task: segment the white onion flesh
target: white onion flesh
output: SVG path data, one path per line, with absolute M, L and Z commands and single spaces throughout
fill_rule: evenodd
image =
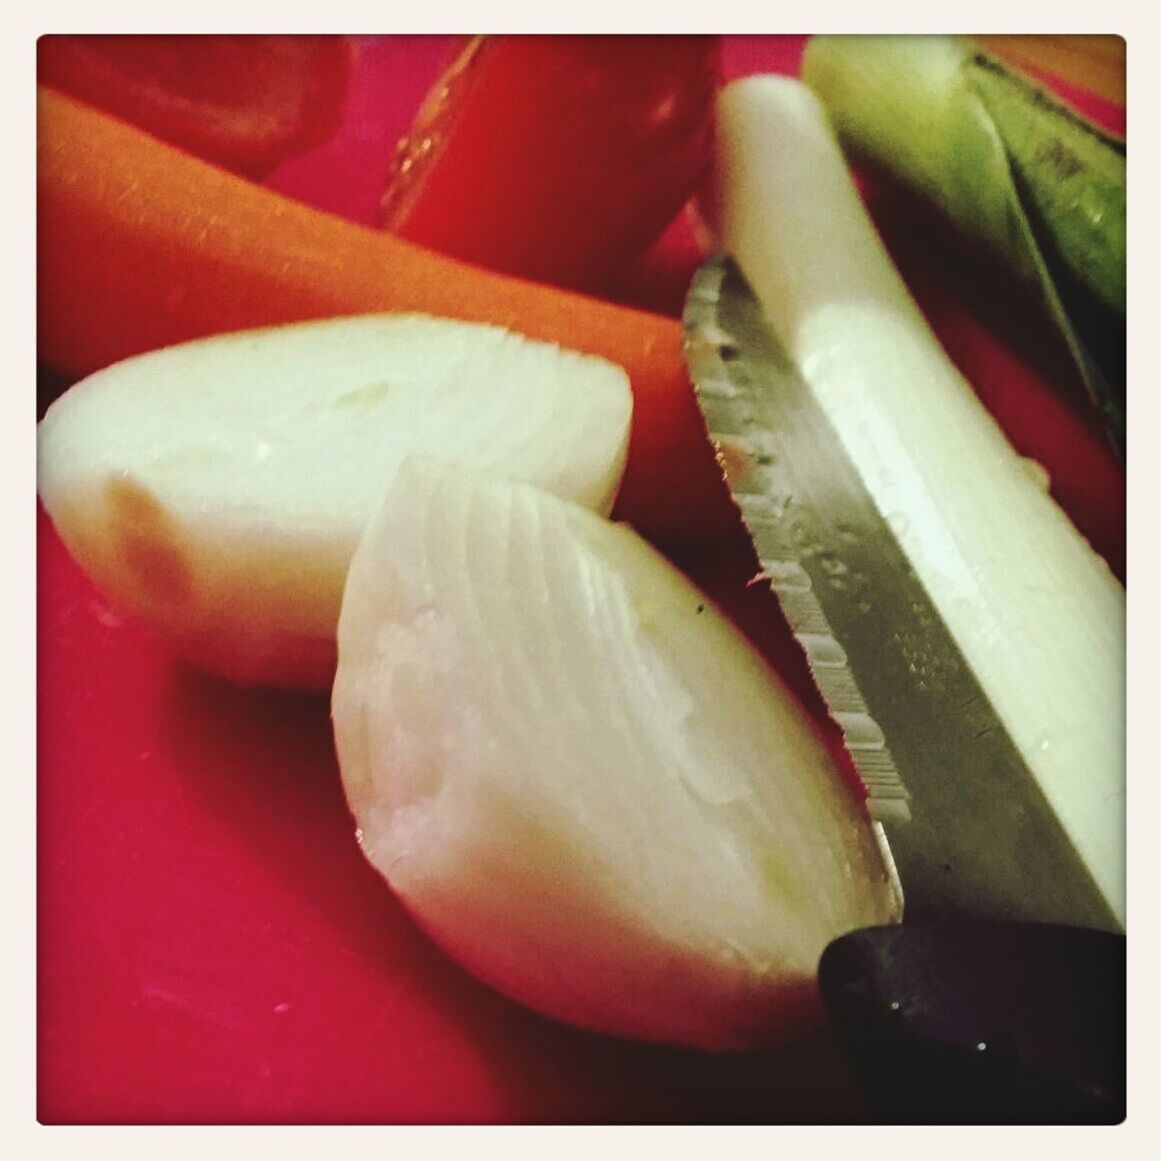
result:
M 1124 923 L 1125 590 L 1035 478 L 936 341 L 866 215 L 821 106 L 799 82 L 783 78 L 755 77 L 732 83 L 720 94 L 716 223 L 723 247 L 737 259 L 773 327 L 807 380 L 1007 729 L 1117 917 Z
M 418 449 L 473 468 L 525 480 L 602 512 L 610 510 L 624 468 L 632 403 L 628 377 L 619 366 L 491 327 L 416 315 L 368 315 L 220 336 L 146 354 L 109 367 L 72 388 L 49 409 L 39 431 L 39 491 L 65 545 L 112 602 L 164 631 L 188 659 L 241 682 L 327 688 L 334 673 L 336 627 L 348 561 L 403 455 Z
M 412 459 L 400 471 L 352 561 L 339 626 L 339 663 L 331 703 L 342 776 L 364 851 L 425 929 L 470 971 L 511 997 L 554 1017 L 600 1032 L 714 1049 L 740 1048 L 788 1038 L 820 1018 L 815 978 L 819 955 L 831 939 L 848 930 L 898 918 L 898 903 L 864 804 L 844 781 L 801 709 L 742 635 L 679 573 L 632 531 L 538 490 Z

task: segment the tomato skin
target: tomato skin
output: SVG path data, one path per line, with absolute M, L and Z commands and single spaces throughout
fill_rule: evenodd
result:
M 38 80 L 119 117 L 203 159 L 250 177 L 262 177 L 287 158 L 326 141 L 338 129 L 352 66 L 353 48 L 348 38 L 335 36 L 213 35 L 47 35 L 38 40 Z
M 714 101 L 719 79 L 718 36 L 613 36 L 505 36 L 472 38 L 437 83 L 409 138 L 401 145 L 383 203 L 381 224 L 411 241 L 494 270 L 577 289 L 595 291 L 649 248 L 690 198 L 708 171 L 712 142 Z

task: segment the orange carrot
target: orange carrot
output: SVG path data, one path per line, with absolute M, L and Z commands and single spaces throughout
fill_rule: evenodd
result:
M 205 335 L 327 316 L 391 310 L 419 311 L 500 325 L 622 364 L 632 380 L 635 410 L 627 471 L 616 514 L 658 544 L 669 546 L 737 536 L 739 520 L 716 464 L 683 362 L 680 326 L 673 320 L 476 269 L 287 199 L 194 158 L 130 126 L 44 88 L 38 106 L 38 340 L 40 361 L 66 376 L 80 376 L 136 353 Z
M 974 37 L 988 50 L 1014 63 L 1053 75 L 1070 84 L 1091 92 L 1116 105 L 1124 106 L 1126 94 L 1126 40 L 1119 35 L 1067 34 L 1028 35 L 1005 34 Z

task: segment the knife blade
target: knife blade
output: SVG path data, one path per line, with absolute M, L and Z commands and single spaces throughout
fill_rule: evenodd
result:
M 1121 931 L 1120 924 L 965 659 L 814 395 L 768 325 L 763 310 L 734 260 L 720 254 L 705 262 L 693 280 L 683 317 L 686 357 L 700 406 L 769 584 L 806 656 L 816 683 L 868 793 L 870 812 L 903 887 L 906 923 L 967 920 L 1031 921 Z

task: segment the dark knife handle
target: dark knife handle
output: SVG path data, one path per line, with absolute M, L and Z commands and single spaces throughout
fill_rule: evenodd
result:
M 819 963 L 819 984 L 828 1014 L 877 1120 L 893 1124 L 1117 1124 L 1125 1119 L 1126 1029 L 1126 943 L 1123 935 L 1049 924 L 964 922 L 924 926 L 903 925 L 859 930 L 829 944 Z

